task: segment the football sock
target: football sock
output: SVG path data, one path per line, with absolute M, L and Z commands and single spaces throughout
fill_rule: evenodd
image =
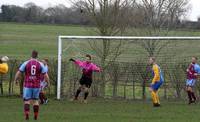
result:
M 43 94 L 44 93 L 40 93 L 39 96 L 41 104 L 43 104 L 44 103 Z
M 154 103 L 158 103 L 156 98 L 156 94 L 153 90 L 151 93 L 153 103 L 156 104 Z
M 24 112 L 26 119 L 29 119 L 30 106 L 30 104 L 24 104 Z
M 86 100 L 89 94 L 89 92 L 85 92 L 84 100 Z
M 81 91 L 81 89 L 77 89 L 76 96 L 75 94 L 75 99 L 77 99 Z
M 36 121 L 38 116 L 39 110 L 39 105 L 35 105 L 33 106 L 34 114 L 34 118 Z
M 193 101 L 192 100 L 192 96 L 190 91 L 187 91 L 188 95 L 189 102 Z
M 191 95 L 194 101 L 196 101 L 196 97 L 194 93 L 195 92 L 191 92 Z
M 160 103 L 159 97 L 157 92 L 155 92 L 156 96 L 156 100 L 159 105 Z

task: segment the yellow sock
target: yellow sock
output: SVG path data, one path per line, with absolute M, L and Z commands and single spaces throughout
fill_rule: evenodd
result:
M 157 99 L 156 94 L 153 90 L 151 93 L 153 103 L 158 103 L 156 97 Z
M 158 92 L 155 92 L 156 96 L 156 100 L 158 104 L 160 104 L 159 95 L 158 97 Z

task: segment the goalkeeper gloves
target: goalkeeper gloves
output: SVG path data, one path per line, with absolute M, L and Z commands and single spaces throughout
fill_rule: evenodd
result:
M 71 58 L 71 59 L 68 60 L 74 62 L 75 62 L 75 60 Z

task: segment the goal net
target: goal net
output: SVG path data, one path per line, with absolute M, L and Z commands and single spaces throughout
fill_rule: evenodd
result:
M 200 57 L 200 37 L 138 37 L 104 36 L 58 36 L 58 60 L 57 83 L 57 99 L 61 99 L 63 97 L 68 97 L 73 96 L 75 91 L 79 84 L 79 80 L 81 76 L 81 70 L 77 67 L 71 62 L 69 62 L 70 57 L 71 58 L 83 60 L 86 54 L 90 54 L 92 57 L 92 61 L 104 70 L 100 73 L 94 73 L 93 83 L 90 91 L 92 96 L 115 97 L 121 97 L 129 99 L 133 99 L 148 98 L 148 87 L 151 81 L 151 66 L 148 65 L 148 57 L 152 56 L 156 57 L 158 63 L 162 70 L 164 74 L 165 82 L 161 89 L 161 95 L 166 98 L 180 97 L 184 96 L 185 80 L 185 72 L 187 67 L 191 61 L 192 56 Z

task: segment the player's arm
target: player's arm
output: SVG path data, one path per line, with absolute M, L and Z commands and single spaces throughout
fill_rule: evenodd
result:
M 46 74 L 44 74 L 44 78 L 48 85 L 49 88 L 50 85 L 49 76 L 46 72 Z
M 154 77 L 152 81 L 152 85 L 153 84 L 158 81 L 160 80 L 160 75 L 158 66 L 154 65 L 153 67 Z
M 73 62 L 80 67 L 83 67 L 84 65 L 84 61 L 76 60 L 75 60 L 71 58 L 72 59 L 68 60 Z
M 98 65 L 93 64 L 92 69 L 92 70 L 96 72 L 100 72 L 101 71 L 100 67 L 96 66 Z
M 195 71 L 198 72 L 193 75 L 200 76 L 200 66 L 199 65 L 195 65 Z
M 50 85 L 48 73 L 48 68 L 45 68 L 44 64 L 41 63 L 41 68 L 42 72 L 41 72 L 43 76 L 44 74 L 44 79 L 46 83 L 47 81 L 49 87 Z
M 20 65 L 19 69 L 15 75 L 14 81 L 16 84 L 17 85 L 18 84 L 18 80 L 19 80 L 22 74 L 25 70 L 25 69 L 27 62 L 24 62 L 24 63 Z
M 20 78 L 22 74 L 20 71 L 17 71 L 16 76 L 15 74 L 14 82 L 18 85 L 19 82 L 18 81 Z

